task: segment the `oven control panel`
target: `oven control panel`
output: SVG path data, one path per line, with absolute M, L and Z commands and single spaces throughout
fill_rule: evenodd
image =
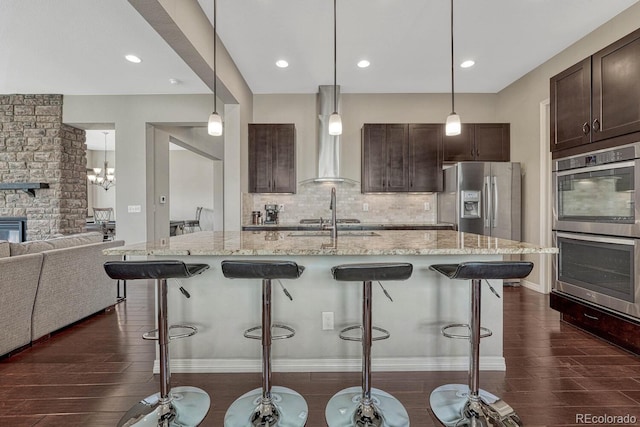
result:
M 636 152 L 637 147 L 636 144 L 633 145 L 621 147 L 614 149 L 575 156 L 559 160 L 556 161 L 556 171 L 561 171 L 593 166 L 624 161 L 634 159 L 637 157 Z

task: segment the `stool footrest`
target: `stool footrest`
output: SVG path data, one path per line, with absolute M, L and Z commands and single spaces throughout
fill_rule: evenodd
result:
M 184 338 L 189 337 L 195 335 L 198 331 L 195 326 L 187 325 L 170 325 L 168 330 L 175 329 L 188 329 L 189 331 L 184 333 L 174 334 L 173 335 L 169 334 L 169 340 Z M 159 340 L 158 333 L 158 329 L 154 329 L 154 330 L 147 332 L 143 334 L 142 338 L 146 340 Z
M 445 326 L 441 328 L 442 335 L 448 338 L 461 339 L 469 339 L 471 334 L 470 332 L 470 328 L 469 324 L 451 324 Z M 467 334 L 456 334 L 447 332 L 448 329 L 452 329 L 455 328 L 467 328 Z M 481 327 L 480 329 L 481 331 L 480 338 L 484 338 L 488 337 L 492 335 L 492 331 L 487 328 Z
M 271 338 L 272 340 L 287 339 L 293 337 L 295 334 L 295 330 L 291 327 L 287 325 L 279 324 L 272 324 L 272 331 L 275 329 L 280 329 L 288 331 L 288 333 L 278 334 L 272 334 Z M 244 337 L 252 339 L 262 339 L 262 334 L 254 334 L 250 333 L 258 330 L 262 330 L 262 326 L 258 326 L 247 329 L 244 333 Z
M 356 325 L 348 327 L 341 330 L 339 334 L 339 338 L 343 340 L 352 341 L 356 341 L 361 342 L 363 337 L 359 336 L 354 337 L 346 335 L 346 332 L 357 329 L 362 331 L 362 325 Z M 377 341 L 386 339 L 390 338 L 390 332 L 387 330 L 376 326 L 372 326 L 372 330 L 374 330 L 382 333 L 382 335 L 372 337 L 372 341 Z

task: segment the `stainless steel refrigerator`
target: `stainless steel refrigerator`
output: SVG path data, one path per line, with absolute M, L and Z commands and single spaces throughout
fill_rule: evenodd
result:
M 455 224 L 458 231 L 468 232 L 517 241 L 521 241 L 521 172 L 520 163 L 504 162 L 460 162 L 444 170 L 444 191 L 438 194 L 438 222 Z

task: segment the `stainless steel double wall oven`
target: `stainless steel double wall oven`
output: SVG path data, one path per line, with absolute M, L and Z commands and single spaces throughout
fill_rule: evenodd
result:
M 575 297 L 634 318 L 640 318 L 640 200 L 640 143 L 632 144 L 554 160 L 553 172 L 554 203 L 553 218 L 553 240 L 560 251 L 553 264 L 553 287 L 555 291 Z

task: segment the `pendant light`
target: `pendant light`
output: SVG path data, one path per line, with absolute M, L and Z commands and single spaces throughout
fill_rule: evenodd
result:
M 337 70 L 336 72 L 337 64 L 337 33 L 336 4 L 337 0 L 334 0 L 334 68 L 334 112 L 330 115 L 329 120 L 328 131 L 330 135 L 341 135 L 342 131 L 342 123 L 341 118 L 337 111 Z
M 445 132 L 447 136 L 453 136 L 461 134 L 461 123 L 459 115 L 455 112 L 454 101 L 454 44 L 453 21 L 453 0 L 450 1 L 451 5 L 451 99 L 452 109 L 450 115 L 447 117 L 446 122 Z
M 213 60 L 214 76 L 214 110 L 209 117 L 208 124 L 208 133 L 213 136 L 219 136 L 223 134 L 223 129 L 222 120 L 220 116 L 217 112 L 217 78 L 216 74 L 217 72 L 216 59 L 217 31 L 217 27 L 216 23 L 217 19 L 217 0 L 214 0 L 214 16 L 213 20 L 214 38 L 214 56 Z

